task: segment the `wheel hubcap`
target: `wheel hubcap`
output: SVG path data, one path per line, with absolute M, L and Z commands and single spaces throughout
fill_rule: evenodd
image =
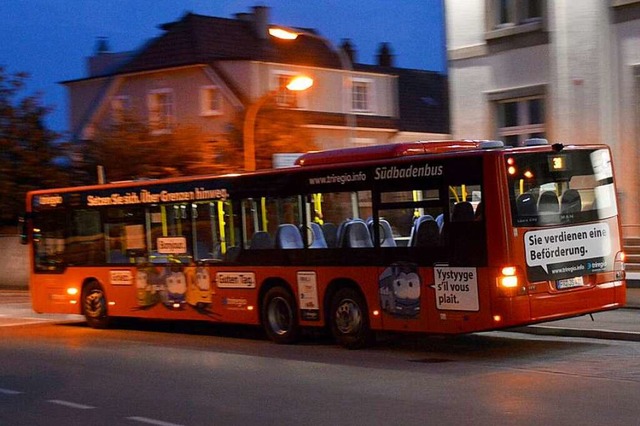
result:
M 339 332 L 343 334 L 355 334 L 360 328 L 362 324 L 362 313 L 358 304 L 352 300 L 346 299 L 340 304 L 336 312 L 336 326 Z
M 269 325 L 272 331 L 280 336 L 290 331 L 293 319 L 293 313 L 290 306 L 284 298 L 280 297 L 275 297 L 269 302 L 268 317 Z
M 85 299 L 85 314 L 93 318 L 97 318 L 101 317 L 104 313 L 104 307 L 105 305 L 104 300 L 104 296 L 102 292 L 97 290 L 93 290 Z

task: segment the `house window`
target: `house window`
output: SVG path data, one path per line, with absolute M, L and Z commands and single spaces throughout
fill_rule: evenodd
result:
M 126 118 L 130 116 L 131 110 L 131 102 L 130 97 L 126 96 L 116 96 L 111 99 L 111 117 L 114 124 L 118 123 L 122 123 Z
M 174 108 L 173 91 L 170 89 L 160 89 L 151 91 L 148 97 L 149 115 L 149 124 L 154 134 L 170 133 L 174 120 Z
M 359 112 L 371 112 L 373 108 L 372 107 L 372 82 L 369 80 L 357 79 L 352 80 L 352 110 Z
M 489 13 L 493 18 L 489 29 L 499 29 L 528 23 L 541 21 L 542 17 L 542 4 L 543 0 L 488 0 Z
M 200 93 L 201 111 L 201 115 L 205 116 L 218 115 L 222 114 L 222 96 L 219 87 L 215 86 L 205 86 L 201 88 Z
M 495 102 L 497 122 L 497 132 L 498 138 L 504 141 L 506 145 L 515 146 L 519 146 L 523 145 L 524 141 L 529 138 L 545 138 L 544 98 L 540 97 L 529 97 L 531 98 L 511 99 L 503 100 Z
M 279 106 L 291 108 L 298 108 L 298 95 L 296 91 L 287 90 L 287 86 L 295 74 L 291 73 L 278 73 L 275 75 L 276 85 L 276 94 L 275 96 L 277 105 Z

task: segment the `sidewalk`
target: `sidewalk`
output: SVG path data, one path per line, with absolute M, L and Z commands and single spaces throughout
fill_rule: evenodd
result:
M 548 322 L 535 325 L 515 328 L 510 331 L 541 335 L 552 335 L 574 337 L 580 337 L 615 340 L 640 341 L 640 287 L 633 287 L 627 288 L 627 303 L 624 309 L 603 312 L 567 319 Z

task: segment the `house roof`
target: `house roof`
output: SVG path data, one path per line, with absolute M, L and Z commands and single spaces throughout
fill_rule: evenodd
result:
M 248 60 L 337 69 L 343 68 L 340 56 L 328 41 L 311 29 L 297 29 L 308 36 L 301 35 L 293 42 L 268 36 L 267 29 L 269 24 L 265 21 L 261 30 L 256 22 L 256 15 L 246 14 L 244 18 L 231 19 L 194 14 L 189 12 L 178 20 L 160 26 L 164 33 L 150 40 L 135 52 L 130 52 L 129 57 L 86 78 L 75 81 L 194 65 L 208 65 L 223 79 L 229 88 L 243 104 L 250 101 L 216 63 L 222 60 Z M 399 131 L 438 133 L 449 133 L 449 118 L 446 76 L 434 72 L 375 65 L 353 64 L 353 70 L 394 75 L 398 77 L 399 120 L 372 120 L 371 127 L 385 127 L 394 122 Z M 359 128 L 367 120 L 366 116 L 358 115 Z M 333 117 L 338 123 L 342 119 Z
M 209 63 L 220 60 L 254 60 L 330 68 L 341 68 L 339 54 L 328 47 L 322 39 L 311 36 L 301 36 L 294 42 L 266 36 L 261 38 L 256 32 L 254 24 L 246 20 L 212 17 L 188 13 L 178 21 L 160 26 L 165 32 L 158 37 L 151 40 L 128 62 L 115 72 L 120 73 L 129 73 L 187 65 Z M 313 34 L 308 30 L 304 32 Z

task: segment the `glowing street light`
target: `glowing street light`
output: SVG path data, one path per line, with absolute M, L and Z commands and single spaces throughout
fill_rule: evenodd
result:
M 270 27 L 268 31 L 269 34 L 274 37 L 283 40 L 295 40 L 300 36 L 307 36 L 322 41 L 329 50 L 337 52 L 340 60 L 342 69 L 348 71 L 350 78 L 353 71 L 353 66 L 350 59 L 343 50 L 339 48 L 335 48 L 333 44 L 327 39 L 314 33 L 308 32 L 301 32 L 285 27 Z M 349 138 L 351 142 L 353 140 L 354 132 L 356 125 L 356 117 L 351 110 L 349 106 L 351 99 L 347 97 L 347 103 L 346 103 L 348 110 L 346 114 L 346 125 L 349 130 Z M 345 95 L 343 93 L 343 100 L 345 99 Z M 347 86 L 351 87 L 351 83 Z
M 255 128 L 257 115 L 261 107 L 270 99 L 277 95 L 278 89 L 268 92 L 248 107 L 246 114 L 243 127 L 244 167 L 245 171 L 256 171 L 255 145 Z M 299 75 L 291 78 L 286 86 L 286 90 L 297 91 L 305 91 L 313 85 L 313 79 L 307 76 Z

